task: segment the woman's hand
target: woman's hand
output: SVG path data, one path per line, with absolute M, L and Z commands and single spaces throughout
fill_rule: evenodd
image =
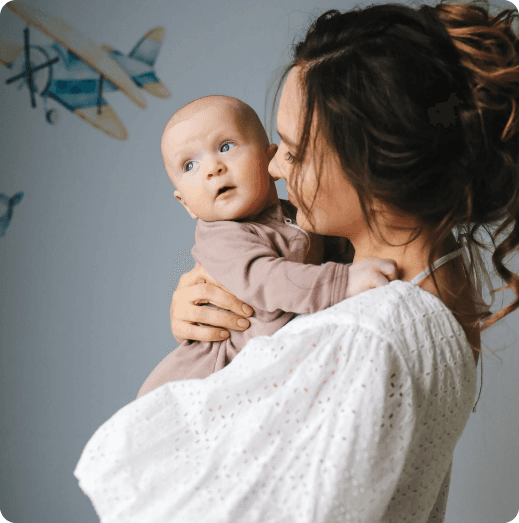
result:
M 180 343 L 186 340 L 211 341 L 220 341 L 227 338 L 230 334 L 227 329 L 242 331 L 246 330 L 250 325 L 248 321 L 243 319 L 253 314 L 252 307 L 248 313 L 243 309 L 244 303 L 235 296 L 230 293 L 228 289 L 211 278 L 200 264 L 196 263 L 195 268 L 182 276 L 173 295 L 170 310 L 171 330 L 176 340 Z M 200 305 L 209 303 L 232 312 L 227 312 Z M 196 323 L 201 323 L 213 326 L 200 326 Z M 245 321 L 245 325 L 237 324 L 241 320 Z M 222 332 L 226 336 L 221 336 Z

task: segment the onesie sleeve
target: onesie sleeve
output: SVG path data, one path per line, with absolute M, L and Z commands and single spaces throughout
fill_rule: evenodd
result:
M 342 264 L 330 262 L 320 266 L 290 261 L 280 255 L 267 239 L 259 236 L 251 225 L 238 222 L 221 221 L 199 224 L 197 228 L 197 243 L 192 250 L 193 258 L 217 281 L 226 287 L 241 300 L 268 312 L 279 310 L 297 313 L 313 313 L 331 306 L 345 299 L 349 267 Z

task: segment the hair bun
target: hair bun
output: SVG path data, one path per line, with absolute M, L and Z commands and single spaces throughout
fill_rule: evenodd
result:
M 507 0 L 493 0 L 490 2 L 487 0 L 445 0 L 444 4 L 453 5 L 471 5 L 485 9 L 491 17 L 497 16 L 501 11 L 505 11 L 506 9 L 517 10 L 517 6 Z M 515 19 L 512 24 L 512 28 L 517 36 L 519 34 L 519 20 Z
M 491 129 L 490 124 L 496 125 L 496 118 L 504 122 L 504 126 L 500 127 L 500 141 L 506 142 L 518 133 L 519 117 L 517 103 L 519 99 L 519 41 L 512 26 L 515 19 L 519 17 L 516 10 L 504 10 L 495 16 L 491 16 L 486 8 L 475 5 L 452 5 L 443 3 L 436 6 L 433 11 L 446 28 L 459 53 L 461 64 L 465 69 L 475 105 L 481 119 L 485 120 L 484 113 L 491 115 L 489 122 L 482 121 L 485 136 L 493 134 L 485 132 Z

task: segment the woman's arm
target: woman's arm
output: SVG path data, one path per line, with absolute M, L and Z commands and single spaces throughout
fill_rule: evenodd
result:
M 244 326 L 237 325 L 239 320 L 249 317 L 253 312 L 247 313 L 241 307 L 245 304 L 235 296 L 229 292 L 227 288 L 211 278 L 201 265 L 197 263 L 194 269 L 182 276 L 173 295 L 170 311 L 171 330 L 176 340 L 180 343 L 187 339 L 201 341 L 220 341 L 229 336 L 228 329 L 242 331 L 246 330 L 249 326 L 249 322 Z M 346 238 L 334 237 L 324 237 L 324 262 L 331 261 L 342 263 L 352 263 L 354 252 L 350 242 Z M 207 302 L 232 312 L 223 311 L 201 306 Z M 221 337 L 221 331 L 227 335 Z M 206 324 L 207 326 L 197 325 Z

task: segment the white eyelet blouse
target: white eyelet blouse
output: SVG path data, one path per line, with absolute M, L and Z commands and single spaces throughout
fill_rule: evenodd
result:
M 394 281 L 387 285 L 364 292 L 320 312 L 300 315 L 271 336 L 254 337 L 226 368 L 206 378 L 167 383 L 119 410 L 96 431 L 84 449 L 74 473 L 82 490 L 89 496 L 102 523 L 346 523 L 443 522 L 454 448 L 470 415 L 476 391 L 476 368 L 471 348 L 459 323 L 441 300 L 410 282 Z

